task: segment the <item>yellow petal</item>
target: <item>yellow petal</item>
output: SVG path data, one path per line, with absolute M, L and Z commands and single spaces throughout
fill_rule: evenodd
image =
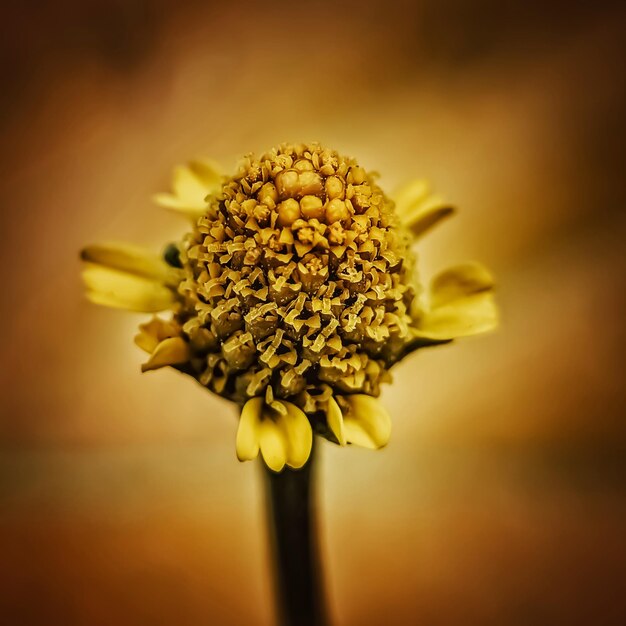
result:
M 278 472 L 282 470 L 287 460 L 287 443 L 286 434 L 282 428 L 269 417 L 264 417 L 261 421 L 259 427 L 259 444 L 262 456 L 267 466 L 274 471 Z
M 206 213 L 206 204 L 203 200 L 199 202 L 194 202 L 186 201 L 174 195 L 167 193 L 160 193 L 153 195 L 153 201 L 158 205 L 168 209 L 172 210 L 181 214 L 195 222 Z
M 159 343 L 167 338 L 174 337 L 179 334 L 179 327 L 171 320 L 167 321 L 155 316 L 150 321 L 139 326 L 140 332 L 134 338 L 135 344 L 147 353 L 152 354 Z
M 149 354 L 152 354 L 158 345 L 159 341 L 155 336 L 147 333 L 139 332 L 134 338 L 135 344 L 145 352 Z
M 215 192 L 219 189 L 221 182 L 221 177 L 215 166 L 208 161 L 192 161 L 186 166 L 179 166 L 174 169 L 172 185 L 173 191 L 175 195 L 184 200 L 193 203 L 198 203 L 203 202 L 207 195 Z
M 186 166 L 177 166 L 174 170 L 172 184 L 173 193 L 181 199 L 193 203 L 197 203 L 203 201 L 207 194 L 206 188 L 194 173 Z
M 498 312 L 493 295 L 490 291 L 483 291 L 435 308 L 424 314 L 415 330 L 415 336 L 436 340 L 445 340 L 474 335 L 492 330 L 498 325 Z
M 494 285 L 494 279 L 488 270 L 479 263 L 466 263 L 461 265 L 449 268 L 440 273 L 432 280 L 430 289 L 431 295 L 431 307 L 433 308 L 445 305 L 474 294 L 490 290 Z
M 126 243 L 91 244 L 81 251 L 81 259 L 86 262 L 135 275 L 163 282 L 167 282 L 172 276 L 172 268 L 166 263 L 162 257 L 146 249 Z
M 309 421 L 304 412 L 295 405 L 289 402 L 280 400 L 286 409 L 286 414 L 280 415 L 276 418 L 276 422 L 283 430 L 286 436 L 287 446 L 287 457 L 286 461 L 289 466 L 297 469 L 302 467 L 307 461 L 310 455 L 312 446 L 312 429 Z
M 488 270 L 478 263 L 467 263 L 444 270 L 431 281 L 430 293 L 430 307 L 420 318 L 413 331 L 416 338 L 424 338 L 438 341 L 473 335 L 494 329 L 498 322 L 498 312 L 492 292 L 494 281 Z
M 400 217 L 407 213 L 412 207 L 426 199 L 430 192 L 430 185 L 427 180 L 421 179 L 416 179 L 407 183 L 396 190 L 392 197 L 396 204 L 396 211 Z
M 159 205 L 183 214 L 195 222 L 207 211 L 207 196 L 218 192 L 221 188 L 222 178 L 217 163 L 205 159 L 193 161 L 186 165 L 177 166 L 174 170 L 172 183 L 173 193 L 160 193 L 153 196 L 154 201 Z
M 401 217 L 402 221 L 411 231 L 415 237 L 420 237 L 427 231 L 442 220 L 450 216 L 454 213 L 454 209 L 443 201 L 442 197 L 436 196 L 432 196 L 424 202 L 420 203 L 411 209 Z
M 82 277 L 87 289 L 87 296 L 92 302 L 112 307 L 141 312 L 156 312 L 171 308 L 176 300 L 174 293 L 161 282 L 130 274 L 98 265 L 89 264 L 82 270 Z
M 263 405 L 263 398 L 257 397 L 247 401 L 242 410 L 239 422 L 236 439 L 236 451 L 238 459 L 241 461 L 251 460 L 257 457 L 259 450 L 259 430 Z
M 393 195 L 396 205 L 396 211 L 402 223 L 409 227 L 415 237 L 419 237 L 436 224 L 453 213 L 454 209 L 439 196 L 430 194 L 430 184 L 425 180 L 414 180 L 399 188 Z
M 221 188 L 222 180 L 221 168 L 217 162 L 207 159 L 197 159 L 189 163 L 188 167 L 191 171 L 201 183 L 207 191 L 207 193 L 215 193 Z
M 334 397 L 331 396 L 328 401 L 327 418 L 327 423 L 331 431 L 335 436 L 341 446 L 346 446 L 346 440 L 344 430 L 344 424 L 342 412 Z
M 172 365 L 180 364 L 189 360 L 190 356 L 189 344 L 185 340 L 180 337 L 173 337 L 161 341 L 157 346 L 148 361 L 141 366 L 142 372 L 149 371 Z
M 363 394 L 343 396 L 344 401 L 349 405 L 349 411 L 344 416 L 344 431 L 347 442 L 371 449 L 379 449 L 388 443 L 391 432 L 391 417 L 376 398 Z

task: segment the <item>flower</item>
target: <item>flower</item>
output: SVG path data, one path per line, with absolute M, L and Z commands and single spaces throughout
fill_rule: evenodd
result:
M 99 304 L 153 313 L 168 311 L 168 318 L 156 317 L 141 326 L 135 342 L 150 355 L 142 371 L 171 366 L 191 376 L 208 389 L 242 407 L 235 449 L 240 460 L 252 459 L 260 453 L 271 470 L 302 467 L 310 454 L 313 431 L 339 445 L 353 444 L 375 449 L 388 444 L 391 418 L 378 401 L 381 383 L 390 381 L 390 368 L 416 349 L 493 329 L 498 324 L 491 274 L 476 262 L 451 267 L 434 277 L 426 294 L 417 281 L 413 244 L 439 222 L 453 214 L 453 208 L 431 192 L 424 181 L 412 181 L 389 199 L 378 185 L 376 175 L 363 169 L 356 161 L 316 144 L 281 145 L 258 158 L 246 156 L 233 176 L 222 177 L 212 162 L 198 161 L 174 169 L 173 194 L 158 194 L 155 201 L 192 219 L 192 228 L 180 241 L 167 247 L 161 256 L 126 244 L 90 245 L 81 252 L 88 298 Z

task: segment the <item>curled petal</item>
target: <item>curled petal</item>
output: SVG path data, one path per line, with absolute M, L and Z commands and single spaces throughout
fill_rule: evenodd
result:
M 88 263 L 146 278 L 151 279 L 165 283 L 171 280 L 173 274 L 172 269 L 159 255 L 138 246 L 124 243 L 109 243 L 107 244 L 96 244 L 88 246 L 81 250 L 81 259 Z
M 257 457 L 259 450 L 259 432 L 261 420 L 261 413 L 263 406 L 263 400 L 260 396 L 249 400 L 244 406 L 242 410 L 239 422 L 236 439 L 236 451 L 238 459 L 241 461 L 251 460 Z
M 464 298 L 468 296 L 490 290 L 494 287 L 494 279 L 488 270 L 482 265 L 478 263 L 466 263 L 445 270 L 434 277 L 430 285 L 431 297 L 431 304 L 433 308 L 445 305 Z
M 490 331 L 498 325 L 498 312 L 493 295 L 493 278 L 486 268 L 477 263 L 468 263 L 448 269 L 437 275 L 431 283 L 430 308 L 422 315 L 413 331 L 415 337 L 437 341 L 443 341 Z
M 454 212 L 454 208 L 447 204 L 438 196 L 433 196 L 426 201 L 415 207 L 401 219 L 411 231 L 416 238 L 420 237 L 438 223 L 447 217 L 451 216 Z
M 421 202 L 426 199 L 430 192 L 430 185 L 426 179 L 415 179 L 399 187 L 392 196 L 396 204 L 396 211 L 401 217 L 408 212 L 416 204 Z
M 206 213 L 206 205 L 204 202 L 198 203 L 191 203 L 181 199 L 174 195 L 167 193 L 158 193 L 153 195 L 153 201 L 160 206 L 172 210 L 181 214 L 195 222 Z
M 205 205 L 199 206 L 191 206 L 187 203 L 170 194 L 160 193 L 153 195 L 153 201 L 160 206 L 171 210 L 184 216 L 194 223 L 207 212 Z
M 155 316 L 148 322 L 139 326 L 140 331 L 134 338 L 135 344 L 147 353 L 152 354 L 159 343 L 165 339 L 179 335 L 180 331 L 179 327 L 172 321 L 167 321 Z
M 298 469 L 304 465 L 310 456 L 312 445 L 312 429 L 309 421 L 304 412 L 295 405 L 289 402 L 280 400 L 280 403 L 284 405 L 286 412 L 284 415 L 279 415 L 276 421 L 278 425 L 282 428 L 286 436 L 287 446 L 287 455 L 286 462 L 290 467 Z
M 88 264 L 82 272 L 82 277 L 87 289 L 86 295 L 93 303 L 140 312 L 157 312 L 172 308 L 176 300 L 173 292 L 161 282 L 98 265 Z
M 178 166 L 174 171 L 172 183 L 173 193 L 160 193 L 153 196 L 154 201 L 159 205 L 183 214 L 194 221 L 206 213 L 207 204 L 206 199 L 207 195 L 218 192 L 221 184 L 221 177 L 218 166 L 214 162 L 206 160 L 191 161 L 187 166 Z
M 288 443 L 286 434 L 282 427 L 271 419 L 266 418 L 261 420 L 259 427 L 259 445 L 263 459 L 268 467 L 276 472 L 280 472 L 284 467 L 287 460 Z
M 207 193 L 213 193 L 218 191 L 222 184 L 222 175 L 220 166 L 216 161 L 204 158 L 194 160 L 189 163 L 188 168 L 207 191 Z
M 199 202 L 203 202 L 205 197 L 210 193 L 215 191 L 219 188 L 221 181 L 221 177 L 218 166 L 213 162 L 206 160 L 195 160 L 184 166 L 179 166 L 174 169 L 172 184 L 174 194 L 182 199 Z
M 344 429 L 344 425 L 342 412 L 334 397 L 328 399 L 327 418 L 327 424 L 341 446 L 346 446 L 346 439 Z
M 391 432 L 391 418 L 389 414 L 382 406 L 378 400 L 370 396 L 362 394 L 343 396 L 343 401 L 350 407 L 343 417 L 345 437 L 347 442 L 371 449 L 378 449 L 385 446 L 389 440 Z
M 498 325 L 498 310 L 493 295 L 490 291 L 486 291 L 468 296 L 454 301 L 446 305 L 437 307 L 424 314 L 414 332 L 416 337 L 441 341 L 473 335 L 493 330 Z
M 415 237 L 419 237 L 443 219 L 453 214 L 454 209 L 438 195 L 430 195 L 430 187 L 426 180 L 415 180 L 400 188 L 394 196 L 396 203 L 396 210 L 401 220 L 412 232 Z
M 149 354 L 152 354 L 156 348 L 159 342 L 156 335 L 141 331 L 134 338 L 135 344 L 145 352 Z
M 172 365 L 180 364 L 189 360 L 190 356 L 190 351 L 188 343 L 180 337 L 173 337 L 161 341 L 157 346 L 148 361 L 141 366 L 142 372 L 149 371 Z

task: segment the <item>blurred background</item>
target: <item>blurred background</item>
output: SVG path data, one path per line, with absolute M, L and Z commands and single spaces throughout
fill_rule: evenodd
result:
M 274 619 L 260 467 L 234 458 L 236 415 L 231 407 L 172 370 L 139 375 L 142 355 L 131 339 L 143 318 L 86 304 L 79 279 L 78 249 L 87 242 L 125 239 L 158 248 L 181 235 L 186 224 L 151 205 L 150 194 L 168 189 L 172 165 L 205 154 L 233 169 L 238 156 L 285 141 L 318 140 L 379 171 L 387 190 L 411 176 L 428 177 L 460 210 L 460 216 L 434 231 L 419 248 L 423 276 L 465 259 L 481 259 L 497 274 L 503 322 L 498 333 L 419 353 L 399 366 L 382 399 L 394 417 L 392 443 L 381 453 L 321 445 L 320 515 L 329 602 L 336 625 L 623 625 L 626 621 L 624 353 L 624 169 L 626 13 L 619 2 L 520 3 L 490 0 L 264 3 L 216 3 L 186 0 L 44 0 L 3 5 L 0 44 L 0 174 L 2 263 L 0 409 L 0 623 L 15 625 L 271 625 Z

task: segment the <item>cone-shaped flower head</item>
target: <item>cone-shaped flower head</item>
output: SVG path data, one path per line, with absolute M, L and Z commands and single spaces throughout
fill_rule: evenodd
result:
M 85 278 L 92 301 L 144 311 L 173 310 L 171 320 L 157 318 L 142 327 L 136 342 L 151 354 L 143 371 L 171 365 L 195 377 L 204 387 L 242 406 L 236 453 L 242 461 L 261 453 L 270 468 L 301 467 L 310 452 L 312 430 L 341 445 L 352 443 L 372 448 L 384 446 L 390 437 L 390 417 L 375 399 L 392 366 L 416 348 L 491 329 L 497 322 L 490 275 L 481 265 L 469 264 L 447 270 L 433 280 L 429 298 L 420 297 L 412 245 L 417 238 L 453 211 L 439 198 L 430 196 L 424 182 L 413 183 L 400 190 L 394 203 L 376 183 L 376 175 L 363 169 L 356 161 L 316 145 L 284 145 L 257 158 L 245 157 L 234 177 L 220 178 L 206 161 L 175 170 L 174 194 L 159 194 L 158 202 L 192 217 L 193 229 L 161 259 L 122 246 L 93 246 L 84 250 Z

